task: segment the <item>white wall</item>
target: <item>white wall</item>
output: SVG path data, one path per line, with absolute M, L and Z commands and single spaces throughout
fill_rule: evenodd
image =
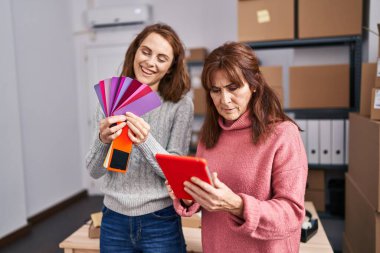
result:
M 228 41 L 236 41 L 238 37 L 238 29 L 237 31 L 238 22 L 237 9 L 238 1 L 234 0 L 209 0 L 203 1 L 202 12 L 202 17 L 200 29 L 205 35 L 204 45 L 199 46 L 205 46 L 211 50 L 219 46 Z M 189 45 L 192 47 L 194 45 Z
M 0 32 L 1 36 L 0 45 L 0 74 L 1 78 L 0 85 L 1 90 L 0 95 L 0 131 L 1 135 L 0 148 L 1 173 L 0 182 L 0 201 L 1 205 L 0 212 L 0 238 L 9 233 L 27 224 L 24 180 L 22 146 L 19 107 L 19 102 L 17 80 L 17 74 L 15 66 L 15 57 L 14 38 L 12 22 L 12 16 L 10 0 L 0 0 Z
M 75 65 L 74 46 L 71 25 L 71 19 L 69 2 L 60 0 L 15 0 L 11 2 L 13 17 L 13 24 L 15 39 L 15 50 L 19 97 L 19 104 L 22 128 L 21 127 L 23 146 L 23 160 L 25 179 L 26 201 L 26 212 L 28 217 L 32 216 L 73 195 L 83 189 L 80 169 L 81 167 L 79 142 L 77 106 L 77 85 L 75 75 Z

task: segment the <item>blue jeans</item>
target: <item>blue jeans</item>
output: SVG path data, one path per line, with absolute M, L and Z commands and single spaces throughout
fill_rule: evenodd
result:
M 113 211 L 103 206 L 103 215 L 100 236 L 100 253 L 125 253 L 129 252 L 160 253 L 186 253 L 186 247 L 182 231 L 181 219 L 175 211 L 173 205 L 155 212 L 139 216 L 127 216 Z

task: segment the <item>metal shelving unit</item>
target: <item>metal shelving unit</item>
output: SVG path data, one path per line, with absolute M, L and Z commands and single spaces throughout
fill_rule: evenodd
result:
M 361 75 L 362 53 L 362 40 L 361 36 L 346 36 L 342 37 L 321 38 L 315 39 L 300 39 L 279 41 L 257 42 L 246 43 L 255 50 L 266 49 L 291 48 L 319 47 L 328 46 L 348 46 L 349 60 L 350 85 L 349 94 L 350 101 L 349 108 L 323 108 L 307 109 L 303 108 L 295 109 L 285 109 L 285 112 L 297 119 L 347 119 L 349 112 L 354 112 L 359 111 L 360 103 L 360 87 Z M 309 169 L 315 170 L 334 171 L 340 173 L 348 172 L 348 164 L 343 165 L 309 164 Z M 326 193 L 330 190 L 326 188 Z M 327 209 L 331 209 L 331 207 L 327 207 Z
M 203 61 L 189 61 L 185 64 L 187 64 L 188 68 L 195 67 L 202 67 L 204 63 Z
M 333 170 L 346 172 L 348 167 L 348 165 L 334 165 L 316 164 L 309 164 L 309 169 L 322 170 L 327 170 L 325 171 Z
M 291 48 L 319 47 L 328 46 L 348 46 L 349 53 L 350 85 L 350 108 L 337 108 L 295 109 L 285 109 L 285 112 L 292 115 L 297 119 L 347 119 L 349 112 L 359 111 L 360 101 L 360 86 L 361 74 L 362 52 L 362 40 L 361 36 L 344 36 L 340 37 L 319 38 L 313 39 L 301 39 L 277 41 L 257 42 L 251 42 L 245 43 L 255 50 L 268 49 Z M 332 170 L 346 172 L 348 168 L 348 165 L 339 165 L 309 164 L 309 169 L 328 170 Z
M 295 115 L 297 119 L 347 119 L 348 115 L 351 110 L 347 108 L 337 109 L 332 109 L 328 108 L 326 109 L 284 109 L 284 110 L 287 114 L 291 114 Z
M 290 48 L 320 47 L 327 46 L 348 46 L 350 75 L 350 108 L 334 108 L 296 109 L 285 109 L 285 112 L 292 115 L 297 119 L 347 119 L 349 112 L 359 111 L 360 101 L 360 87 L 361 73 L 362 51 L 362 40 L 361 36 L 344 36 L 340 37 L 334 37 L 310 39 L 300 39 L 276 41 L 256 42 L 246 42 L 246 44 L 255 50 L 269 49 Z M 347 172 L 348 165 L 329 165 L 309 164 L 310 169 L 333 170 Z M 187 64 L 189 68 L 202 66 L 204 62 L 188 62 Z
M 360 104 L 360 87 L 361 73 L 362 51 L 362 40 L 361 36 L 345 36 L 341 37 L 322 38 L 312 39 L 301 39 L 277 41 L 257 42 L 251 42 L 245 43 L 255 50 L 266 49 L 291 48 L 313 47 L 332 46 L 340 46 L 345 45 L 349 47 L 350 63 L 350 108 L 339 108 L 317 109 L 286 109 L 285 111 L 289 113 L 294 113 L 297 119 L 347 119 L 349 111 L 350 112 L 358 111 Z

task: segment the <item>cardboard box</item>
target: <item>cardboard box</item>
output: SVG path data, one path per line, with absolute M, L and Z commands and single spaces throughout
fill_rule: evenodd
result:
M 373 120 L 380 120 L 380 88 L 374 88 L 373 87 L 371 96 L 370 113 L 370 118 Z
M 325 190 L 325 174 L 323 170 L 310 170 L 309 168 L 308 172 L 307 185 L 307 189 L 310 190 Z
M 380 122 L 371 120 L 367 117 L 360 115 L 357 113 L 350 113 L 349 118 L 349 122 L 350 126 L 349 131 L 349 138 L 350 142 L 349 149 L 349 166 L 348 175 L 352 178 L 369 201 L 374 210 L 380 211 Z
M 323 190 L 306 190 L 305 195 L 305 201 L 312 201 L 317 211 L 325 211 L 326 202 L 325 201 L 325 191 Z
M 88 237 L 91 238 L 100 238 L 100 227 L 95 227 L 92 221 L 91 221 L 89 226 Z
M 192 215 L 194 216 L 188 217 L 181 217 L 182 225 L 183 227 L 200 228 L 201 228 L 201 219 L 200 215 L 196 214 Z
M 375 86 L 376 74 L 376 63 L 363 63 L 362 66 L 361 82 L 360 95 L 360 114 L 364 116 L 368 116 L 369 117 L 371 110 L 371 98 L 372 90 Z
M 281 87 L 271 87 L 278 98 L 280 103 L 283 108 L 284 106 L 284 95 L 283 88 Z
M 284 106 L 283 84 L 282 66 L 260 66 L 260 69 L 265 79 L 269 86 L 273 89 L 275 93 L 278 97 L 282 106 Z
M 269 86 L 274 87 L 282 87 L 283 85 L 282 67 L 280 66 L 260 66 L 260 70 L 262 73 Z
M 380 57 L 379 55 L 377 63 L 376 76 L 375 87 L 378 87 L 379 89 L 380 85 Z
M 376 74 L 376 78 L 375 87 L 380 87 L 380 37 L 379 38 L 378 54 L 377 67 Z M 380 35 L 380 24 L 376 25 L 378 26 L 378 34 Z
M 352 247 L 345 233 L 343 233 L 342 251 L 344 253 L 354 253 L 352 249 Z
M 349 108 L 349 66 L 345 64 L 340 65 L 308 66 L 290 67 L 289 72 L 289 98 L 289 108 L 299 108 L 303 109 L 310 108 Z
M 372 89 L 371 104 L 370 103 L 371 108 L 371 112 L 370 115 L 371 119 L 378 120 L 380 120 L 380 36 L 379 38 L 379 45 L 378 58 L 376 70 L 376 74 L 375 76 L 376 78 L 375 83 L 375 87 L 377 88 Z M 378 30 L 380 33 L 380 24 L 378 24 Z
M 351 246 L 353 252 L 357 253 L 366 252 L 373 252 L 380 253 L 380 214 L 374 210 L 372 206 L 368 202 L 365 196 L 356 183 L 347 173 L 346 176 L 346 203 L 345 226 L 345 234 Z
M 362 20 L 363 4 L 362 0 L 298 0 L 298 37 L 303 39 L 304 38 L 329 37 L 333 36 L 360 35 L 362 32 Z
M 207 49 L 205 48 L 191 48 L 187 50 L 186 51 L 186 61 L 189 62 L 203 62 L 207 56 Z
M 91 220 L 94 227 L 100 227 L 101 225 L 102 217 L 103 213 L 101 212 L 95 212 L 97 213 L 93 213 L 89 216 L 91 216 Z
M 291 40 L 289 39 L 294 39 L 295 21 L 294 8 L 295 10 L 294 0 L 251 0 L 247 1 L 238 1 L 238 40 L 243 42 L 252 41 Z
M 200 115 L 204 115 L 206 112 L 206 93 L 203 87 L 201 88 L 194 88 L 193 91 L 194 112 L 194 114 Z

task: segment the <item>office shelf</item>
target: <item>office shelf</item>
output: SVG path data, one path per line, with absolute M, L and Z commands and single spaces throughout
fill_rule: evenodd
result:
M 334 170 L 338 171 L 347 172 L 348 168 L 348 164 L 336 165 L 314 164 L 310 164 L 308 165 L 310 170 L 324 170 L 329 171 Z
M 340 37 L 329 37 L 325 38 L 307 39 L 282 40 L 275 41 L 257 42 L 247 42 L 248 45 L 254 49 L 265 49 L 282 48 L 305 47 L 327 46 L 336 45 L 349 45 L 358 43 L 360 41 L 361 43 L 361 36 L 344 36 Z
M 334 37 L 310 39 L 280 40 L 282 41 L 252 42 L 245 43 L 255 50 L 267 49 L 290 48 L 315 47 L 328 46 L 340 46 L 345 45 L 349 47 L 350 63 L 349 62 L 350 70 L 350 107 L 346 109 L 298 109 L 294 110 L 290 109 L 285 110 L 289 112 L 294 111 L 297 117 L 304 118 L 324 118 L 328 119 L 335 118 L 348 118 L 348 113 L 351 111 L 359 111 L 360 101 L 360 86 L 361 74 L 362 52 L 362 40 L 361 36 L 344 36 L 340 37 Z
M 347 119 L 350 111 L 350 109 L 338 109 L 329 108 L 325 109 L 284 109 L 284 110 L 287 114 L 293 118 L 300 119 Z
M 204 63 L 203 61 L 190 61 L 186 62 L 186 63 L 189 68 L 194 67 L 202 67 Z
M 299 108 L 295 109 L 285 108 L 285 112 L 291 117 L 298 119 L 347 119 L 350 111 L 351 112 L 359 111 L 360 101 L 360 85 L 361 75 L 362 53 L 362 41 L 361 36 L 346 36 L 342 37 L 319 38 L 315 39 L 301 39 L 278 41 L 256 42 L 247 42 L 248 45 L 255 50 L 260 50 L 286 48 L 300 48 L 313 47 L 336 46 L 348 46 L 349 60 L 349 79 L 350 83 L 349 90 L 349 108 L 311 108 Z M 344 173 L 348 171 L 348 165 L 346 164 L 339 165 L 333 164 L 308 164 L 309 170 L 322 170 L 331 175 Z M 330 213 L 335 212 L 331 205 L 326 203 L 326 213 Z M 333 192 L 326 185 L 325 189 L 332 197 Z M 335 209 L 338 208 L 344 208 L 341 203 L 336 203 Z

